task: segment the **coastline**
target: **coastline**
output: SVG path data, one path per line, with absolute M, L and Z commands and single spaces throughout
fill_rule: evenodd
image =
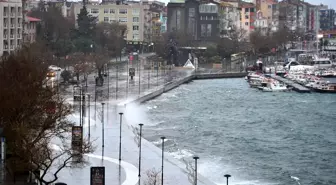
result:
M 161 95 L 166 92 L 178 87 L 183 84 L 187 83 L 194 80 L 210 79 L 223 78 L 239 78 L 244 77 L 247 73 L 223 73 L 219 74 L 213 73 L 215 74 L 192 74 L 182 78 L 167 83 L 161 86 L 157 89 L 153 89 L 152 91 L 142 93 L 141 95 L 125 102 L 119 103 L 117 107 L 127 107 L 127 105 L 133 105 L 140 104 L 155 98 Z M 166 161 L 179 168 L 187 175 L 188 175 L 186 168 L 186 164 L 179 160 L 168 154 L 169 155 L 165 155 L 165 161 Z M 151 149 L 151 151 L 158 155 L 161 155 L 162 150 L 156 146 L 151 142 L 142 137 L 142 144 L 146 146 Z M 209 185 L 216 185 L 216 183 L 198 173 L 197 178 L 199 183 Z M 126 125 L 131 129 L 132 125 Z

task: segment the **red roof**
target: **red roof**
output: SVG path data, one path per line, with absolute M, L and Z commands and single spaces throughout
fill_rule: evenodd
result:
M 37 22 L 42 21 L 40 19 L 28 16 L 26 16 L 29 21 L 32 22 Z

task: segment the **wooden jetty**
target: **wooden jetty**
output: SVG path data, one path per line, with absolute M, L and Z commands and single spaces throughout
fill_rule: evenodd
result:
M 274 75 L 270 75 L 270 77 L 281 82 L 282 82 L 291 87 L 296 91 L 302 93 L 308 93 L 312 91 L 310 89 L 303 86 L 302 85 L 295 82 L 291 80 L 284 78 L 280 76 Z

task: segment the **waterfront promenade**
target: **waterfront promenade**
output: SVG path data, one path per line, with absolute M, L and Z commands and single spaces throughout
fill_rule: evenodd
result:
M 87 156 L 89 160 L 90 164 L 84 168 L 80 169 L 66 169 L 61 172 L 59 182 L 64 182 L 70 184 L 90 185 L 90 166 L 106 166 L 106 184 L 113 184 L 133 185 L 138 183 L 138 175 L 139 149 L 135 139 L 139 137 L 134 131 L 133 125 L 137 126 L 140 123 L 134 123 L 129 120 L 134 120 L 134 115 L 130 111 L 118 109 L 116 105 L 131 103 L 139 103 L 155 97 L 152 93 L 158 95 L 175 87 L 184 82 L 191 80 L 195 78 L 193 70 L 187 69 L 178 69 L 154 71 L 152 70 L 145 70 L 140 65 L 140 78 L 137 71 L 133 81 L 128 78 L 129 84 L 127 87 L 127 66 L 124 64 L 109 69 L 109 76 L 105 77 L 104 86 L 97 88 L 95 86 L 94 75 L 90 75 L 88 80 L 87 93 L 91 94 L 90 106 L 87 103 L 87 114 L 89 106 L 90 110 L 91 138 L 94 142 L 96 149 L 94 153 Z M 171 185 L 183 185 L 190 184 L 190 172 L 187 172 L 185 164 L 169 155 L 165 153 L 164 172 L 164 184 Z M 141 183 L 144 184 L 148 179 L 147 172 L 154 169 L 158 174 L 158 180 L 161 176 L 161 150 L 151 143 L 143 139 L 142 144 Z M 121 111 L 126 112 L 123 118 L 122 131 L 122 162 L 120 166 L 118 161 L 119 149 L 119 128 L 120 124 L 118 112 Z M 102 159 L 102 102 L 105 102 L 104 111 L 104 127 L 105 131 L 104 144 L 104 158 Z M 73 103 L 72 98 L 72 87 L 70 86 L 62 90 L 69 103 Z M 198 174 L 198 184 L 205 185 L 212 185 L 214 183 Z M 74 114 L 69 118 L 79 126 L 79 110 L 75 110 Z M 211 73 L 215 75 L 221 70 L 205 69 L 200 69 L 198 73 Z M 84 120 L 84 132 L 86 138 L 88 135 L 88 119 Z M 144 123 L 143 129 L 146 129 L 146 123 Z M 97 98 L 95 103 L 94 98 L 95 94 Z M 193 165 L 193 158 L 190 159 Z M 203 156 L 199 156 L 201 161 Z M 206 77 L 211 79 L 211 76 Z

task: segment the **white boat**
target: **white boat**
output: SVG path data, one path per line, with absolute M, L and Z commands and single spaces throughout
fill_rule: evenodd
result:
M 263 82 L 261 87 L 257 87 L 261 90 L 267 92 L 277 92 L 288 91 L 288 89 L 286 85 L 275 80 L 268 79 L 267 82 Z

